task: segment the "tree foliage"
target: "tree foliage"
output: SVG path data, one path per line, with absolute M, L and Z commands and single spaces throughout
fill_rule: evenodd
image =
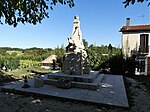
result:
M 0 56 L 0 67 L 1 69 L 4 65 L 5 66 L 9 69 L 13 70 L 14 69 L 21 68 L 32 67 L 30 66 L 36 67 L 40 65 L 38 64 L 52 54 L 57 55 L 57 59 L 56 64 L 58 67 L 62 67 L 63 59 L 63 57 L 65 53 L 65 49 L 63 45 L 60 48 L 58 45 L 58 47 L 54 49 L 48 48 L 49 49 L 38 48 L 22 49 L 18 49 L 21 53 L 22 50 L 22 55 L 15 54 L 20 52 L 14 52 L 16 49 L 17 50 L 16 48 L 0 48 Z M 109 55 L 108 46 L 100 45 L 102 46 L 97 46 L 92 44 L 88 46 L 88 42 L 85 40 L 84 39 L 85 50 L 87 51 L 88 57 L 90 64 L 91 68 L 95 70 L 99 70 L 100 69 L 100 65 L 108 61 L 112 56 L 113 55 Z M 112 54 L 116 55 L 120 53 L 120 48 L 116 48 L 114 46 L 112 49 Z M 13 52 L 12 54 L 6 53 L 9 51 L 14 51 Z
M 40 63 L 38 61 L 26 60 L 20 60 L 20 64 L 19 68 L 25 68 L 32 67 L 36 67 L 40 66 Z
M 57 59 L 56 64 L 58 67 L 62 68 L 63 58 L 63 57 L 65 53 L 65 49 L 63 45 L 59 48 L 59 46 L 56 46 L 58 47 L 54 49 L 53 54 L 57 55 Z
M 32 66 L 35 67 L 39 66 L 39 63 L 45 59 L 49 56 L 53 54 L 57 55 L 59 60 L 58 62 L 58 66 L 60 66 L 62 62 L 62 58 L 65 52 L 64 48 L 62 45 L 61 48 L 58 47 L 54 49 L 48 48 L 45 49 L 41 48 L 35 48 L 37 47 L 26 49 L 17 48 L 1 47 L 0 50 L 1 51 L 3 52 L 0 52 L 0 69 L 1 69 L 5 66 L 9 69 L 13 70 L 19 68 L 24 68 Z M 11 54 L 8 53 L 9 50 L 9 52 L 13 51 L 13 53 Z M 19 53 L 21 55 L 19 55 L 15 53 Z M 20 52 L 17 52 L 18 51 Z M 23 53 L 20 53 L 21 52 Z
M 125 7 L 129 6 L 131 3 L 132 5 L 136 3 L 136 2 L 141 3 L 142 3 L 146 1 L 150 1 L 148 0 L 126 0 L 122 3 L 125 4 Z M 150 5 L 150 2 L 147 4 Z
M 92 44 L 88 47 L 87 51 L 88 57 L 90 64 L 91 68 L 95 70 L 99 70 L 101 66 L 103 63 L 107 63 L 108 61 L 112 56 L 112 55 L 116 55 L 120 54 L 120 48 L 118 48 L 112 47 L 112 52 L 113 53 L 109 54 L 108 46 L 107 45 L 103 46 L 105 45 L 97 46 L 96 46 Z
M 74 5 L 74 1 L 72 0 L 0 0 L 0 24 L 7 23 L 5 24 L 14 25 L 12 26 L 16 27 L 18 23 L 24 23 L 22 24 L 29 23 L 36 25 L 34 24 L 38 23 L 42 23 L 41 22 L 44 18 L 48 18 L 49 17 L 48 10 L 53 10 L 53 6 L 54 6 L 58 3 L 62 4 L 63 5 L 68 4 L 71 9 Z

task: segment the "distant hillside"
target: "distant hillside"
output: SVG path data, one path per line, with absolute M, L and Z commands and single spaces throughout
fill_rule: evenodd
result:
M 7 47 L 0 47 L 0 54 L 2 54 L 2 55 L 6 53 L 8 51 L 21 51 L 22 53 L 23 49 L 19 48 L 15 48 Z
M 11 55 L 20 56 L 18 55 L 23 55 L 22 51 L 7 51 L 5 52 Z
M 34 52 L 40 52 L 51 51 L 54 49 L 48 48 L 36 48 L 36 47 L 24 49 L 20 48 L 16 48 L 6 47 L 0 47 L 0 54 L 2 54 L 2 55 L 7 53 L 11 55 L 12 53 L 14 53 L 12 54 L 17 53 L 17 55 L 22 55 L 24 53 L 29 53 L 30 54 Z

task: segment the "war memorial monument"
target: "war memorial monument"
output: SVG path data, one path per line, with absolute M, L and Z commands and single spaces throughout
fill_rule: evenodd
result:
M 77 75 L 89 74 L 90 72 L 90 68 L 89 63 L 87 59 L 87 54 L 85 50 L 84 49 L 84 45 L 82 39 L 82 33 L 80 29 L 80 24 L 79 17 L 77 16 L 74 17 L 74 22 L 73 27 L 72 34 L 70 38 L 68 38 L 68 43 L 69 43 L 67 47 L 66 48 L 66 54 L 65 54 L 63 63 L 62 72 L 66 73 L 65 74 L 75 75 L 79 74 Z
M 46 84 L 50 84 L 57 85 L 57 87 L 66 88 L 79 88 L 96 90 L 99 86 L 101 79 L 102 81 L 103 75 L 101 74 L 100 76 L 99 71 L 91 71 L 88 59 L 87 58 L 87 53 L 86 53 L 82 39 L 82 33 L 80 29 L 80 25 L 79 16 L 75 16 L 74 19 L 73 24 L 73 28 L 72 33 L 70 38 L 68 38 L 68 45 L 66 48 L 66 53 L 64 56 L 63 60 L 62 71 L 60 72 L 51 73 L 48 75 L 48 79 L 45 79 L 44 82 Z
M 3 86 L 1 90 L 8 91 L 12 91 L 21 93 L 25 94 L 36 94 L 40 96 L 42 95 L 46 96 L 55 97 L 74 100 L 77 101 L 81 101 L 99 104 L 104 104 L 118 106 L 125 107 L 129 107 L 125 88 L 123 78 L 121 75 L 106 75 L 102 74 L 98 71 L 92 71 L 90 68 L 89 63 L 82 39 L 82 33 L 80 29 L 80 24 L 79 17 L 75 15 L 73 23 L 73 28 L 71 36 L 68 39 L 68 44 L 66 48 L 66 52 L 63 59 L 63 64 L 62 69 L 63 70 L 43 75 L 45 76 L 44 77 L 38 78 L 17 82 L 13 82 Z

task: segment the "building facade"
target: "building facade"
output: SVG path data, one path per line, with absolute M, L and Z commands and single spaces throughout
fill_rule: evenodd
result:
M 150 42 L 150 24 L 134 25 L 130 25 L 130 18 L 127 18 L 126 23 L 126 25 L 121 27 L 120 33 L 121 31 L 122 33 L 122 51 L 123 53 L 125 58 L 129 58 L 133 56 L 134 56 L 137 63 L 138 63 L 137 66 L 136 71 L 135 69 L 135 74 L 140 75 L 149 75 L 150 73 L 150 68 L 149 70 L 150 62 L 150 57 L 149 59 L 150 55 L 150 49 L 149 51 Z

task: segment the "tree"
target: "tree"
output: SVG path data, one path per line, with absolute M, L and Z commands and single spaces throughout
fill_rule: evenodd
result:
M 86 51 L 88 48 L 88 42 L 84 39 L 82 40 L 84 45 Z
M 126 0 L 122 3 L 125 4 L 125 8 L 131 4 L 133 5 L 134 3 L 138 2 L 139 3 L 143 3 L 145 1 L 149 1 L 147 0 Z M 150 2 L 147 4 L 150 5 Z
M 7 23 L 5 24 L 14 25 L 12 26 L 16 27 L 18 23 L 24 23 L 22 24 L 28 23 L 32 24 L 41 23 L 41 21 L 45 18 L 49 18 L 48 13 L 48 9 L 54 10 L 53 9 L 53 5 L 54 6 L 58 3 L 62 4 L 63 5 L 68 4 L 71 9 L 74 5 L 74 0 L 0 0 L 0 24 Z
M 65 53 L 65 49 L 63 45 L 61 45 L 60 49 L 58 45 L 56 49 L 55 47 L 53 54 L 57 55 L 57 58 L 56 63 L 58 67 L 59 65 L 60 69 L 62 67 L 63 59 Z

